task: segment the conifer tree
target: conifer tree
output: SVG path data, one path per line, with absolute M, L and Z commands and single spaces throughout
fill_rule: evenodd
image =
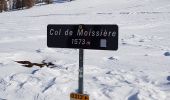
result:
M 52 0 L 45 0 L 44 2 L 47 4 L 50 4 L 54 1 Z
M 17 9 L 23 8 L 22 7 L 22 0 L 17 0 L 16 3 L 16 5 L 15 5 Z
M 3 5 L 1 0 L 0 2 L 0 12 L 4 11 L 3 10 Z
M 0 12 L 5 11 L 9 10 L 7 8 L 7 1 L 5 0 L 0 0 Z
M 28 8 L 31 8 L 33 5 L 34 7 L 35 1 L 36 0 L 24 0 L 23 3 L 24 6 Z

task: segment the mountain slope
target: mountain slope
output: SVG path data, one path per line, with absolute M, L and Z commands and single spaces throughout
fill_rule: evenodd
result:
M 71 2 L 59 3 L 41 6 L 36 6 L 30 9 L 25 10 L 1 13 L 0 16 L 0 100 L 69 100 L 69 93 L 77 91 L 78 69 L 78 50 L 73 49 L 47 48 L 46 33 L 47 25 L 50 24 L 118 24 L 120 33 L 119 42 L 119 51 L 113 51 L 85 50 L 85 65 L 84 63 L 85 71 L 85 93 L 90 94 L 90 100 L 168 100 L 170 97 L 170 61 L 170 56 L 168 55 L 170 52 L 170 42 L 169 44 L 170 32 L 170 1 L 168 0 L 100 0 L 76 0 Z M 14 61 L 26 60 L 35 63 L 50 62 L 54 64 L 53 68 L 46 67 L 40 68 L 38 66 L 34 66 L 31 68 L 24 67 Z

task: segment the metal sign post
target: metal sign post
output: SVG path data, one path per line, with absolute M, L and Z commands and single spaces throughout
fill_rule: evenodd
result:
M 78 89 L 78 93 L 83 94 L 83 88 L 84 90 L 83 85 L 84 85 L 83 82 L 83 70 L 84 72 L 83 66 L 83 62 L 84 50 L 83 49 L 79 49 L 79 80 L 78 84 L 79 88 Z
M 84 50 L 82 49 L 86 49 L 105 50 L 118 50 L 118 26 L 113 24 L 97 24 L 92 25 L 90 24 L 85 25 L 79 24 L 81 25 L 75 24 L 51 24 L 47 26 L 47 45 L 48 47 L 57 48 L 72 48 L 79 49 L 79 64 L 78 89 L 78 93 L 71 93 L 70 96 L 70 100 L 89 100 L 89 95 L 83 93 L 84 89 L 83 76 L 83 70 L 84 72 L 83 66 L 83 62 Z

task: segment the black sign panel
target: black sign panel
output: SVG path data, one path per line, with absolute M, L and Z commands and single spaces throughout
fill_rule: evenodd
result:
M 70 48 L 85 49 L 89 49 L 106 50 L 117 50 L 118 48 L 118 26 L 116 25 L 62 25 L 58 24 L 60 25 L 48 25 L 47 28 L 47 45 L 48 47 L 63 48 Z

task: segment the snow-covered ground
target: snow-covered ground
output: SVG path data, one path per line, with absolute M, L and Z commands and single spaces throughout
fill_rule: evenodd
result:
M 0 100 L 69 100 L 69 93 L 77 91 L 78 69 L 78 50 L 74 49 L 50 48 L 47 47 L 47 25 L 50 24 L 119 24 L 119 51 L 113 51 L 85 50 L 85 65 L 84 63 L 85 71 L 85 93 L 90 94 L 90 100 L 170 100 L 170 0 L 75 0 L 71 2 L 60 2 L 53 4 L 41 6 L 37 6 L 30 9 L 10 12 L 0 13 Z M 51 62 L 57 67 L 52 68 L 46 67 L 40 68 L 36 66 L 30 68 L 24 67 L 14 61 L 22 60 L 30 61 L 34 63 Z

